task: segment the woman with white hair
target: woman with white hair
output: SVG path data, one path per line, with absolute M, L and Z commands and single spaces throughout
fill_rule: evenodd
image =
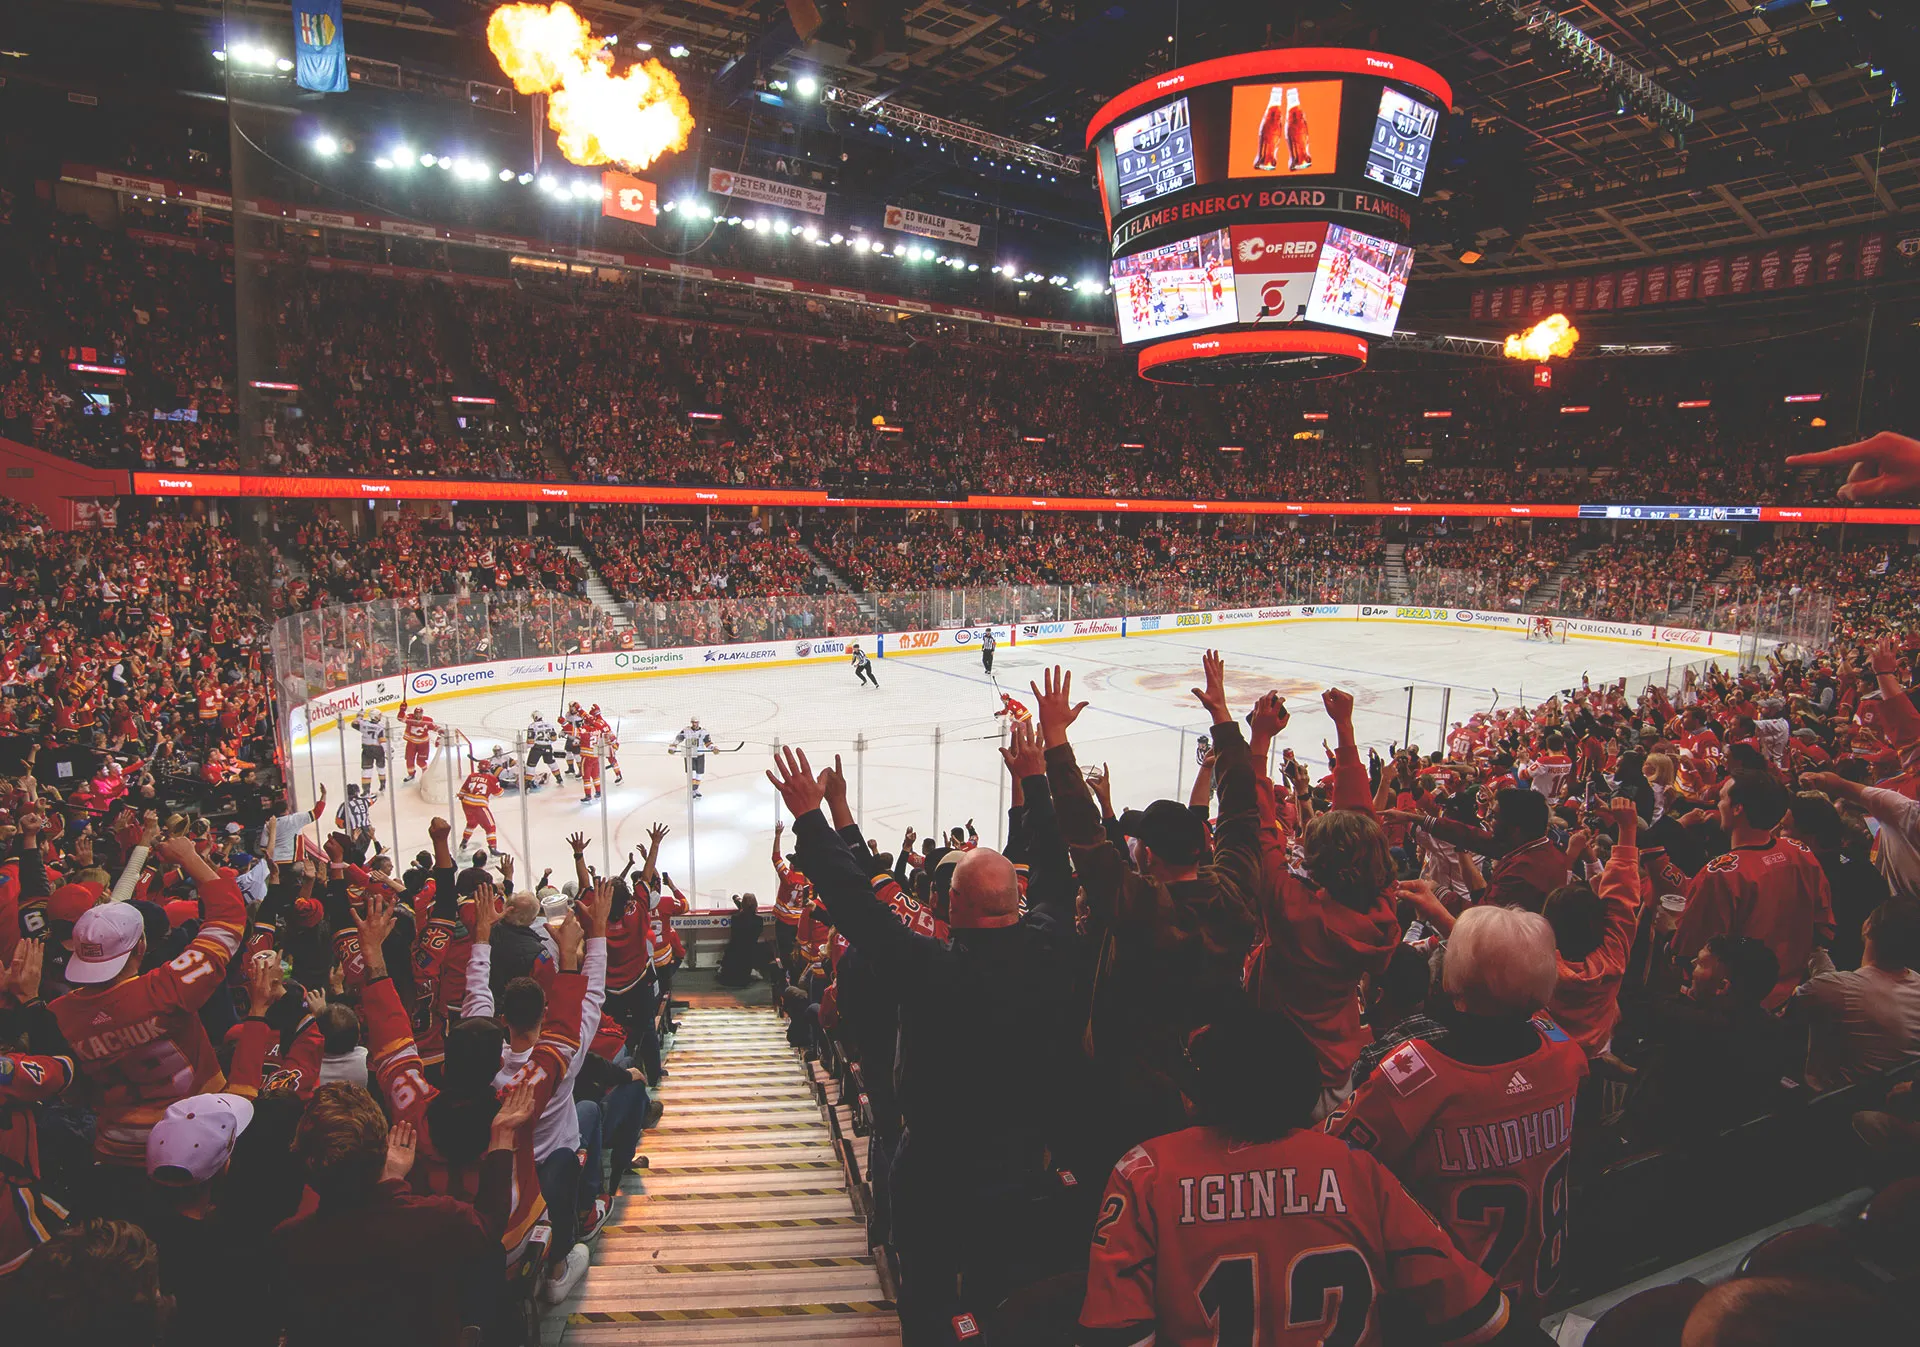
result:
M 1395 1048 L 1327 1124 L 1328 1131 L 1381 1160 L 1440 1221 L 1459 1248 L 1514 1294 L 1516 1317 L 1536 1318 L 1559 1278 L 1568 1225 L 1568 1161 L 1577 1089 L 1588 1068 L 1584 1051 L 1543 1013 L 1555 990 L 1558 966 L 1553 929 L 1543 916 L 1519 909 L 1480 905 L 1460 916 L 1445 947 L 1441 998 L 1427 1010 L 1431 1023 Z

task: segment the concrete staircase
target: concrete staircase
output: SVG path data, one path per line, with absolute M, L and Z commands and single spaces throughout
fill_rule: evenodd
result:
M 870 1251 L 822 1091 L 785 1041 L 784 1024 L 770 1009 L 698 1008 L 683 1012 L 659 1097 L 665 1106 L 662 1122 L 645 1136 L 649 1167 L 627 1179 L 595 1249 L 594 1262 L 571 1309 L 561 1341 L 567 1344 L 635 1344 L 639 1347 L 709 1347 L 716 1344 L 899 1344 L 901 1328 Z
M 1580 569 L 1584 559 L 1595 549 L 1589 548 L 1573 552 L 1548 576 L 1533 587 L 1528 593 L 1525 600 L 1525 611 L 1532 613 L 1557 612 L 1562 595 L 1565 582 Z
M 616 597 L 607 585 L 584 550 L 575 545 L 560 545 L 559 550 L 574 559 L 587 569 L 585 596 L 607 615 L 616 631 L 634 626 L 629 608 Z
M 1405 543 L 1385 543 L 1384 550 L 1384 576 L 1388 595 L 1393 603 L 1404 604 L 1410 602 L 1411 590 L 1409 577 L 1405 562 Z
M 855 596 L 858 609 L 869 626 L 878 626 L 878 611 L 869 597 L 857 590 L 808 544 L 801 542 L 797 544 L 802 552 L 812 561 L 814 573 L 825 581 L 836 591 Z

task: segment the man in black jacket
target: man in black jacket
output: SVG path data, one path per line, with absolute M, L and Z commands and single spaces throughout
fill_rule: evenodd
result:
M 1020 1213 L 1044 1186 L 1045 1135 L 1059 1070 L 1072 939 L 1071 886 L 1064 848 L 1035 841 L 1024 919 L 1014 865 L 997 851 L 979 847 L 964 854 L 954 867 L 950 897 L 950 943 L 913 932 L 875 892 L 869 867 L 820 811 L 834 779 L 831 769 L 816 776 L 803 753 L 785 749 L 768 775 L 793 813 L 797 857 L 833 921 L 898 1005 L 897 1099 L 905 1133 L 892 1171 L 894 1240 L 902 1261 L 909 1340 L 943 1331 L 957 1305 L 990 1303 L 1022 1272 Z M 1032 796 L 1045 788 L 1045 759 L 1030 733 L 1021 733 L 1007 759 Z

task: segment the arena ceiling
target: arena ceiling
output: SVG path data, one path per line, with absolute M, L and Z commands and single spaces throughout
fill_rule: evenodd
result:
M 854 156 L 885 155 L 879 190 L 981 197 L 977 171 L 959 156 L 905 158 L 821 104 L 769 97 L 768 82 L 810 72 L 864 99 L 881 99 L 1075 154 L 1089 114 L 1116 91 L 1173 65 L 1267 45 L 1374 45 L 1431 63 L 1452 80 L 1458 105 L 1429 180 L 1419 270 L 1427 278 L 1606 264 L 1863 223 L 1920 208 L 1920 5 L 1910 0 L 1355 0 L 963 0 L 572 0 L 578 10 L 625 40 L 686 45 L 716 122 L 791 123 L 806 154 L 827 131 Z M 350 48 L 377 58 L 388 47 L 470 61 L 476 79 L 489 73 L 480 37 L 491 0 L 345 0 Z M 1680 137 L 1629 111 L 1593 76 L 1571 67 L 1526 23 L 1526 12 L 1562 18 L 1695 109 L 1695 119 Z M 1063 178 L 994 197 L 1084 232 L 1096 250 L 1098 212 L 1087 182 Z M 208 18 L 224 14 L 285 23 L 286 0 L 98 0 L 94 2 Z M 818 13 L 820 26 L 807 43 L 795 29 Z M 1457 259 L 1468 248 L 1485 254 L 1471 270 Z

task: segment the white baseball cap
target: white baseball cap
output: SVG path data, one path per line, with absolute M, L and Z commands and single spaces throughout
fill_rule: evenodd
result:
M 174 1102 L 149 1132 L 146 1150 L 146 1173 L 157 1182 L 175 1187 L 207 1182 L 219 1174 L 230 1160 L 237 1138 L 253 1120 L 254 1108 L 248 1099 L 227 1092 L 193 1096 Z
M 106 982 L 117 976 L 144 935 L 144 922 L 139 911 L 128 903 L 109 903 L 90 908 L 75 921 L 71 942 L 72 955 L 66 967 L 65 978 L 69 983 L 87 985 Z

